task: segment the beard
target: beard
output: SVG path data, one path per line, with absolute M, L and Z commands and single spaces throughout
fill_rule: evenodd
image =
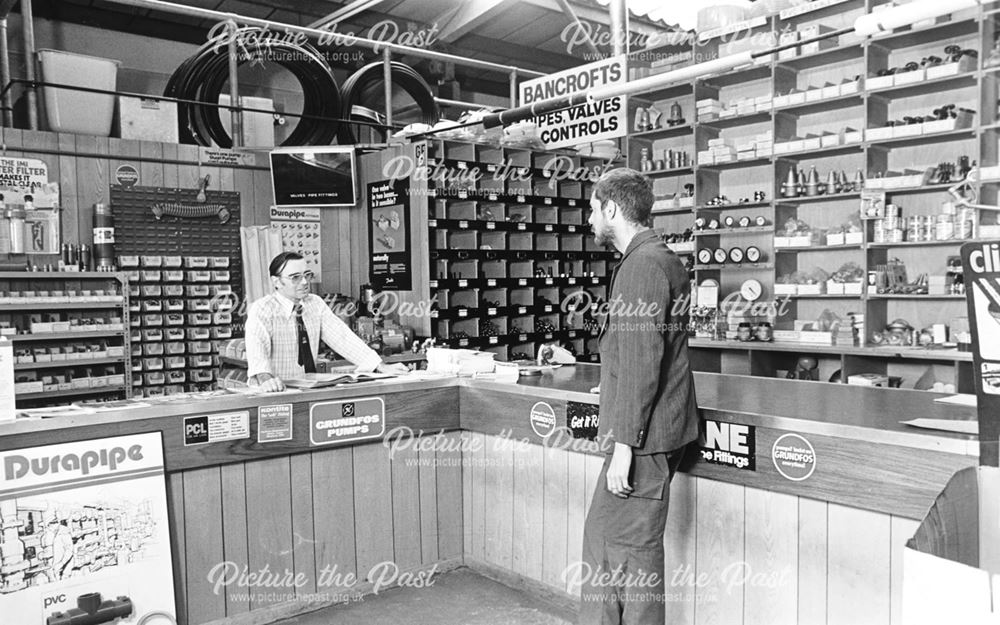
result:
M 613 230 L 609 225 L 605 225 L 595 229 L 595 241 L 598 245 L 606 247 L 613 244 Z

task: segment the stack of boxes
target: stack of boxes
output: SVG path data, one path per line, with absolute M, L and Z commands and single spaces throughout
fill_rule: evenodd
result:
M 772 130 L 756 135 L 747 141 L 734 146 L 727 144 L 723 138 L 709 139 L 708 144 L 708 149 L 697 152 L 697 165 L 710 165 L 731 162 L 737 160 L 751 160 L 757 158 L 771 157 L 774 153 L 774 144 Z
M 220 344 L 232 337 L 232 312 L 235 302 L 230 284 L 229 257 L 153 256 L 120 256 L 119 262 L 130 278 L 130 294 L 133 386 L 137 395 L 156 396 L 187 391 L 210 390 L 214 387 Z
M 696 101 L 696 107 L 697 121 L 701 122 L 712 121 L 719 118 L 723 110 L 723 104 L 717 99 L 703 99 Z

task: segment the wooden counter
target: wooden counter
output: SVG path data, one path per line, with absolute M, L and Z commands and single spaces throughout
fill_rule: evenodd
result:
M 532 426 L 531 411 L 544 402 L 559 425 L 567 424 L 568 409 L 594 411 L 599 398 L 588 391 L 598 383 L 598 366 L 577 364 L 509 385 L 470 379 L 396 380 L 301 393 L 213 398 L 191 405 L 163 405 L 71 419 L 24 421 L 0 426 L 0 449 L 159 430 L 164 435 L 177 594 L 182 623 L 261 622 L 343 599 L 343 589 L 317 583 L 322 569 L 331 567 L 364 580 L 381 561 L 411 570 L 461 563 L 484 567 L 569 598 L 580 592 L 562 573 L 579 558 L 584 520 L 602 458 L 596 445 L 558 432 L 543 439 Z M 898 421 L 918 416 L 974 420 L 972 409 L 934 404 L 932 394 L 697 373 L 697 395 L 706 421 L 753 431 L 755 470 L 704 462 L 697 450 L 673 484 L 666 542 L 668 583 L 670 623 L 896 623 L 902 547 L 924 512 L 956 469 L 977 464 L 975 437 L 911 429 Z M 317 402 L 379 396 L 385 401 L 386 433 L 404 425 L 420 438 L 364 441 L 319 447 L 309 441 L 309 407 Z M 212 569 L 225 561 L 249 569 L 302 573 L 310 582 L 283 595 L 273 589 L 255 599 L 227 589 L 216 595 L 207 579 Z M 249 439 L 184 446 L 183 429 L 185 416 L 249 411 Z M 788 433 L 805 437 L 815 450 L 814 471 L 805 480 L 794 481 L 780 475 L 770 454 L 775 441 Z M 257 443 L 257 409 L 278 404 L 292 404 L 293 440 Z M 783 579 L 781 584 L 743 585 L 735 591 L 724 575 L 736 565 L 752 567 L 755 574 Z M 689 580 L 703 574 L 707 583 L 690 587 Z

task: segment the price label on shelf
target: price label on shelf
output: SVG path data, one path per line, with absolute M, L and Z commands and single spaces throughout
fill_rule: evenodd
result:
M 468 346 L 469 342 L 469 340 L 464 338 L 459 340 L 459 346 L 463 347 Z
M 487 286 L 490 287 L 496 287 L 497 282 L 496 281 L 495 279 L 488 279 L 487 282 Z
M 459 309 L 458 312 L 458 317 L 463 318 L 468 316 L 468 311 L 465 309 Z
M 460 169 L 467 169 L 467 163 L 463 161 L 457 161 L 457 167 Z
M 429 282 L 429 288 L 437 288 L 438 286 L 438 281 L 436 280 L 432 280 L 430 281 Z
M 496 308 L 488 308 L 487 311 L 487 315 L 490 316 L 494 316 L 498 313 Z
M 467 191 L 463 189 L 463 190 L 458 191 L 458 198 L 463 199 L 467 199 L 468 195 Z
M 439 311 L 437 310 L 433 310 L 431 311 L 430 312 L 430 317 L 433 318 L 439 318 Z
M 576 233 L 576 226 L 574 225 L 569 225 L 567 228 L 568 232 L 571 233 Z
M 486 229 L 489 230 L 495 230 L 496 224 L 495 226 L 495 222 L 490 221 L 486 223 Z
M 519 175 L 523 177 L 527 176 L 530 173 L 528 168 L 526 167 L 522 167 L 518 169 L 518 171 Z
M 568 199 L 567 201 L 567 205 L 571 207 L 575 207 L 576 205 L 576 200 L 574 199 Z
M 544 336 L 544 339 L 547 340 L 551 340 L 553 337 L 554 336 L 550 333 L 546 333 Z
M 524 195 L 517 195 L 516 198 L 517 202 L 522 203 L 523 203 L 526 201 Z
M 548 313 L 552 312 L 552 306 L 550 305 L 545 305 L 544 308 L 544 312 Z
M 518 340 L 521 342 L 526 342 L 528 337 L 527 336 L 526 334 L 522 334 L 518 335 Z
M 487 164 L 486 169 L 489 172 L 493 172 L 497 171 L 498 168 L 496 164 Z
M 463 279 L 458 281 L 458 287 L 460 288 L 464 288 L 468 287 L 468 281 Z
M 577 337 L 577 332 L 574 330 L 570 330 L 568 333 L 568 338 L 573 339 Z
M 434 228 L 438 226 L 438 222 L 436 219 L 432 219 L 428 221 L 428 223 L 429 227 Z
M 527 280 L 522 278 L 523 279 L 518 279 L 518 286 L 526 286 L 527 284 Z
M 595 277 L 594 276 L 591 280 L 592 284 L 598 284 L 599 282 L 599 278 Z
M 520 315 L 526 314 L 527 310 L 526 307 L 518 307 L 518 314 L 522 314 Z
M 525 231 L 526 229 L 526 224 L 522 223 L 518 223 L 517 226 L 517 230 L 520 231 Z
M 575 285 L 576 283 L 576 279 L 574 278 L 569 278 L 568 280 L 568 284 L 571 285 Z
M 497 201 L 498 197 L 496 194 L 489 194 L 487 197 L 488 200 L 493 201 Z
M 553 283 L 553 278 L 546 278 L 545 280 L 545 284 L 548 285 L 552 285 Z
M 544 229 L 546 233 L 547 232 L 552 232 L 553 230 L 553 225 L 551 224 L 546 224 Z
M 551 205 L 552 203 L 552 199 L 547 197 L 545 199 L 544 197 L 543 203 L 546 205 Z
M 457 226 L 461 229 L 467 229 L 469 226 L 469 222 L 465 220 L 460 220 Z
M 488 339 L 489 344 L 497 344 L 498 342 L 498 337 L 492 336 Z

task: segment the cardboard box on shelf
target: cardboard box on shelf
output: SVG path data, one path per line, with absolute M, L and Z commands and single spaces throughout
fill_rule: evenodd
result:
M 117 111 L 117 134 L 120 138 L 169 143 L 179 143 L 177 103 L 151 98 L 140 98 L 128 96 L 119 96 Z

